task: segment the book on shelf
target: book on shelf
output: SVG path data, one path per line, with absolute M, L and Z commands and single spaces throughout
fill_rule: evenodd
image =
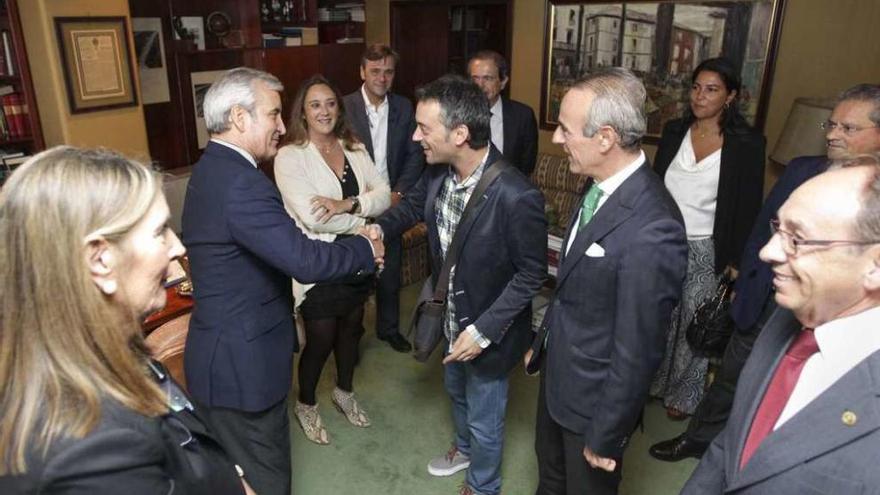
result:
M 27 119 L 28 109 L 20 93 L 12 93 L 3 95 L 0 99 L 6 124 L 7 132 L 6 139 L 18 139 L 23 138 L 29 135 L 27 123 Z
M 15 74 L 14 58 L 12 52 L 13 48 L 10 33 L 8 30 L 3 30 L 0 34 L 0 42 L 2 42 L 3 54 L 4 61 L 3 66 L 4 75 L 11 76 Z
M 20 152 L 10 152 L 0 155 L 0 162 L 2 162 L 2 166 L 0 166 L 0 186 L 4 183 L 17 167 L 29 159 L 31 155 Z

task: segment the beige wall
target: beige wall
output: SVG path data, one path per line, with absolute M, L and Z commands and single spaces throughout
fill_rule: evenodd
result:
M 880 82 L 880 30 L 876 27 L 880 14 L 880 3 L 876 0 L 787 0 L 765 131 L 768 141 L 768 153 L 781 132 L 792 101 L 798 96 L 829 97 L 858 82 Z M 540 106 L 541 76 L 543 57 L 545 2 L 538 0 L 513 0 L 514 10 L 513 43 L 511 61 L 511 97 L 529 104 L 538 113 Z M 368 0 L 368 21 L 372 18 L 379 20 L 381 25 L 368 27 L 368 41 L 383 41 L 389 39 L 388 0 Z M 550 131 L 540 131 L 540 151 L 559 154 L 561 150 L 550 142 Z M 767 173 L 772 180 L 780 170 L 770 167 Z
M 145 158 L 149 156 L 142 106 L 72 115 L 69 110 L 53 18 L 63 16 L 129 16 L 128 0 L 19 0 L 19 4 L 24 34 L 42 127 L 47 147 L 59 144 L 70 144 L 80 146 L 102 146 L 115 149 L 134 157 Z

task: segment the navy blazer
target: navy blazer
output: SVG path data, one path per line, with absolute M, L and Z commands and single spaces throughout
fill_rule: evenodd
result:
M 374 261 L 369 241 L 359 235 L 331 244 L 309 239 L 299 229 L 284 208 L 279 192 L 266 176 L 235 150 L 211 140 L 194 168 L 187 189 L 182 218 L 182 239 L 189 255 L 195 303 L 186 344 L 184 365 L 189 392 L 200 404 L 250 411 L 263 411 L 286 397 L 291 385 L 293 353 L 297 347 L 292 315 L 291 276 L 304 284 L 373 269 Z
M 418 181 L 424 167 L 424 155 L 420 145 L 412 139 L 416 126 L 412 104 L 405 98 L 399 95 L 387 93 L 389 106 L 387 146 L 386 150 L 389 179 L 392 191 L 405 193 Z M 369 121 L 361 88 L 343 98 L 347 119 L 360 141 L 364 143 L 371 158 L 375 161 Z
M 725 428 L 712 442 L 681 493 L 688 495 L 733 494 L 780 495 L 877 493 L 880 482 L 880 472 L 877 468 L 877 451 L 880 444 L 880 352 L 876 352 L 861 362 L 780 427 L 766 437 L 743 469 L 739 468 L 743 448 L 755 414 L 779 362 L 801 326 L 790 311 L 780 308 L 771 316 L 757 340 L 739 379 L 731 412 Z M 842 421 L 844 410 L 855 413 L 856 422 L 849 426 Z
M 547 274 L 547 226 L 542 195 L 527 178 L 511 166 L 499 175 L 487 189 L 482 199 L 467 221 L 457 226 L 456 235 L 465 235 L 453 280 L 453 297 L 460 329 L 472 324 L 492 343 L 472 363 L 477 373 L 490 377 L 499 377 L 508 373 L 521 359 L 531 340 L 531 302 L 542 286 Z M 422 220 L 427 223 L 432 272 L 431 284 L 435 284 L 443 263 L 436 219 L 435 203 L 439 191 L 451 168 L 443 165 L 429 165 L 418 183 L 397 207 L 391 209 L 376 220 L 387 236 L 398 235 Z M 486 167 L 492 166 L 502 155 L 492 145 Z
M 715 260 L 715 273 L 720 273 L 729 265 L 735 265 L 739 262 L 750 231 L 761 206 L 763 191 L 766 139 L 760 132 L 750 129 L 742 133 L 725 132 L 722 146 L 715 216 L 713 226 L 713 241 Z M 688 130 L 682 119 L 676 119 L 668 122 L 663 129 L 654 162 L 654 169 L 663 179 Z
M 730 313 L 739 330 L 748 330 L 756 324 L 771 293 L 773 275 L 770 265 L 760 260 L 758 256 L 760 250 L 770 239 L 769 221 L 776 216 L 778 210 L 796 188 L 811 178 L 828 169 L 829 162 L 826 156 L 796 157 L 786 166 L 782 176 L 777 181 L 767 197 L 758 215 L 744 249 L 739 266 L 740 270 L 735 286 L 736 298 L 731 302 Z
M 652 379 L 662 359 L 667 330 L 672 312 L 680 298 L 687 266 L 687 241 L 682 218 L 677 205 L 656 174 L 645 164 L 638 169 L 613 192 L 588 224 L 578 232 L 568 252 L 562 254 L 554 294 L 532 347 L 533 355 L 527 369 L 532 372 L 543 368 L 547 410 L 555 422 L 569 430 L 583 435 L 584 445 L 601 456 L 620 459 L 641 414 Z M 577 227 L 578 215 L 573 215 L 562 246 Z
M 530 176 L 536 164 L 538 145 L 538 132 L 536 120 L 533 110 L 528 105 L 502 97 L 503 133 L 504 145 L 503 156 L 526 176 Z

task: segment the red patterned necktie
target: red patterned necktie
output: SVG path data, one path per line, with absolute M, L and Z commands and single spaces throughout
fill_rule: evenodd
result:
M 741 457 L 740 470 L 744 467 L 762 442 L 772 431 L 790 397 L 807 360 L 819 350 L 814 334 L 813 329 L 804 328 L 795 339 L 783 357 L 775 372 L 755 415 Z

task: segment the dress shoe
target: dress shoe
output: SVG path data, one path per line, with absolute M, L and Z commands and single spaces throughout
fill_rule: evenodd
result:
M 670 462 L 676 462 L 689 457 L 700 458 L 708 447 L 708 444 L 691 440 L 683 433 L 677 437 L 652 445 L 649 450 L 650 455 L 658 460 Z
M 403 353 L 410 352 L 412 348 L 409 342 L 398 332 L 388 336 L 380 336 L 379 339 L 388 343 L 395 351 Z

